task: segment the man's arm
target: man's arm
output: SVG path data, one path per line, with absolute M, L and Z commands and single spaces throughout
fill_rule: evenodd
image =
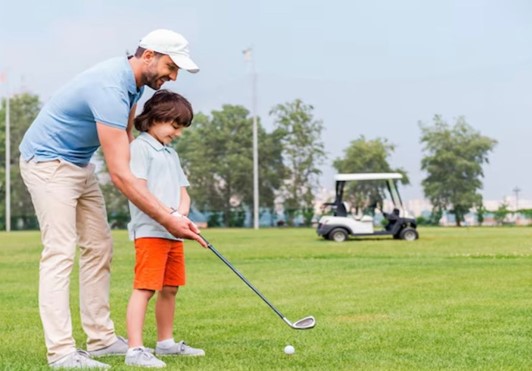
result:
M 97 123 L 97 129 L 99 138 L 104 156 L 111 179 L 117 188 L 134 204 L 141 210 L 159 223 L 164 227 L 173 235 L 178 238 L 183 238 L 195 240 L 206 248 L 206 244 L 199 234 L 199 229 L 187 218 L 177 218 L 170 215 L 171 210 L 170 207 L 160 204 L 158 199 L 149 192 L 143 186 L 141 180 L 137 178 L 131 173 L 129 165 L 130 161 L 130 153 L 128 133 L 124 130 L 108 126 L 101 123 Z

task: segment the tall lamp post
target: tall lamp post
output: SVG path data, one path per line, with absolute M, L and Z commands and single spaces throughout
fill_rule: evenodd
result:
M 521 189 L 517 186 L 515 186 L 513 190 L 513 191 L 515 194 L 515 221 L 517 224 L 519 217 L 519 213 L 518 215 L 519 207 L 519 194 L 521 191 Z
M 254 60 L 252 53 L 252 49 L 251 47 L 244 50 L 243 52 L 245 60 L 251 62 L 252 86 L 252 104 L 253 126 L 253 205 L 253 221 L 254 229 L 259 229 L 259 187 L 258 164 L 258 139 L 257 116 L 257 75 Z
M 7 88 L 6 108 L 5 119 L 5 185 L 6 189 L 5 210 L 5 215 L 6 231 L 9 232 L 11 231 L 11 191 L 10 162 L 10 98 L 9 85 L 4 74 L 0 78 L 1 80 L 5 80 Z
M 516 214 L 519 208 L 518 202 L 519 200 L 519 194 L 521 191 L 521 189 L 516 186 L 512 191 L 515 193 L 515 206 Z

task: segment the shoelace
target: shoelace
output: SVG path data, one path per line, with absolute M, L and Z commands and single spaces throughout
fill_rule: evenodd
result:
M 89 352 L 86 351 L 82 349 L 77 349 L 76 352 L 77 353 L 80 355 L 81 355 L 85 357 L 89 358 L 90 356 Z
M 85 357 L 87 359 L 91 357 L 90 356 L 88 352 L 84 350 L 80 349 L 76 349 L 75 362 L 79 364 L 82 362 Z
M 149 352 L 146 348 L 144 348 L 138 347 L 140 348 L 136 348 L 135 351 L 140 353 L 140 357 L 144 358 L 145 359 L 150 360 L 155 357 L 154 356 L 154 355 Z
M 142 353 L 142 357 L 147 360 L 150 360 L 154 358 L 154 356 L 150 353 L 145 350 L 143 350 Z
M 181 341 L 178 343 L 180 351 L 182 352 L 186 351 L 187 346 L 185 342 L 183 341 Z

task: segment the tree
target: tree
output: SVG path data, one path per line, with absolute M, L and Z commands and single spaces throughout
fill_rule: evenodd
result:
M 479 226 L 483 226 L 482 225 L 485 219 L 485 214 L 487 213 L 487 209 L 485 208 L 483 204 L 479 204 L 481 205 L 477 205 L 476 210 L 477 217 L 477 221 Z
M 524 216 L 524 218 L 528 219 L 532 219 L 532 209 L 519 209 L 518 212 Z
M 446 210 L 455 215 L 456 225 L 460 226 L 466 213 L 473 207 L 482 205 L 482 196 L 478 191 L 482 188 L 483 164 L 488 162 L 488 153 L 492 151 L 497 142 L 493 139 L 483 136 L 468 125 L 464 117 L 459 117 L 452 127 L 443 120 L 441 116 L 436 115 L 432 126 L 419 123 L 422 134 L 421 139 L 426 153 L 421 162 L 421 169 L 427 172 L 428 176 L 422 181 L 425 196 L 431 201 L 435 212 Z
M 275 127 L 280 130 L 283 160 L 288 172 L 282 188 L 282 196 L 288 224 L 292 226 L 296 212 L 301 211 L 306 225 L 310 224 L 314 211 L 314 193 L 319 183 L 318 178 L 321 173 L 319 166 L 323 163 L 325 156 L 324 145 L 321 139 L 321 134 L 323 130 L 323 124 L 321 120 L 315 120 L 313 116 L 313 106 L 305 104 L 301 100 L 297 99 L 292 102 L 277 105 L 269 112 L 274 118 Z
M 20 176 L 19 161 L 20 154 L 18 147 L 22 139 L 24 134 L 36 117 L 41 107 L 39 96 L 28 93 L 16 94 L 10 98 L 10 158 L 11 200 L 11 213 L 12 219 L 16 219 L 23 223 L 22 227 L 36 227 L 35 213 L 30 196 Z M 5 140 L 5 131 L 6 101 L 4 98 L 0 110 L 0 198 L 1 196 L 0 204 L 1 218 L 3 221 L 5 214 L 5 200 L 6 194 L 5 173 L 6 147 L 4 146 Z
M 174 144 L 191 185 L 190 192 L 193 203 L 202 210 L 222 211 L 223 215 L 222 225 L 239 226 L 243 224 L 242 212 L 244 207 L 251 208 L 253 200 L 252 123 L 249 111 L 242 106 L 224 105 L 221 111 L 212 111 L 212 117 L 202 114 L 197 114 L 191 127 L 185 130 L 183 136 Z M 281 150 L 277 144 L 280 136 L 278 131 L 268 135 L 258 122 L 259 159 L 259 194 L 260 206 L 273 209 L 275 191 L 279 188 L 284 172 L 281 155 Z
M 442 219 L 443 215 L 443 209 L 439 207 L 434 207 L 434 205 L 432 211 L 430 215 L 429 224 L 433 226 L 439 226 L 440 224 L 440 220 Z
M 497 224 L 502 225 L 510 212 L 509 208 L 509 204 L 505 201 L 504 201 L 499 205 L 498 210 L 494 211 L 494 218 L 497 223 Z
M 403 184 L 409 184 L 409 180 L 406 173 L 402 168 L 392 169 L 388 161 L 395 149 L 395 145 L 388 143 L 387 139 L 379 138 L 372 140 L 367 140 L 362 134 L 358 139 L 351 141 L 349 147 L 344 150 L 344 157 L 336 159 L 333 164 L 338 173 L 384 173 L 397 172 L 403 175 L 401 182 Z M 381 181 L 365 181 L 360 183 L 354 182 L 350 182 L 345 190 L 346 198 L 356 210 L 356 212 L 370 205 L 382 204 L 386 188 L 386 184 Z

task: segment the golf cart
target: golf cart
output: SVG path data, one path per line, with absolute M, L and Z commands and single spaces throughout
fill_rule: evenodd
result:
M 358 173 L 354 174 L 339 174 L 335 175 L 336 187 L 335 202 L 322 204 L 325 210 L 328 206 L 332 211 L 333 215 L 322 216 L 319 221 L 317 229 L 318 236 L 338 242 L 343 242 L 350 236 L 378 236 L 389 235 L 395 238 L 410 241 L 418 239 L 417 225 L 415 219 L 407 216 L 401 201 L 396 182 L 403 177 L 401 173 Z M 354 215 L 344 200 L 344 191 L 347 182 L 356 182 L 356 186 L 363 182 L 367 182 L 366 194 L 377 195 L 371 200 L 365 200 L 364 214 L 359 213 L 360 207 Z M 379 215 L 383 228 L 375 229 L 375 221 L 379 219 Z M 385 204 L 391 210 L 385 211 Z M 389 194 L 389 199 L 382 195 Z

